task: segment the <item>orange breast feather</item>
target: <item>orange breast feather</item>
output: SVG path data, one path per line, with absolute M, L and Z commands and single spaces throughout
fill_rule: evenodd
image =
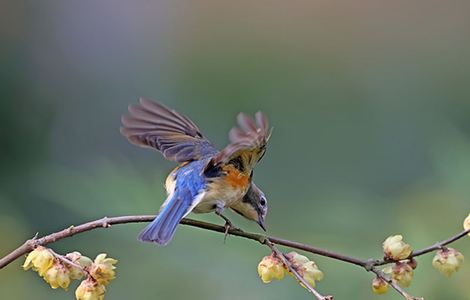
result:
M 232 187 L 244 189 L 248 186 L 249 182 L 249 176 L 242 173 L 237 169 L 230 165 L 224 168 L 224 171 L 228 172 L 225 178 L 225 179 L 229 185 L 234 186 Z

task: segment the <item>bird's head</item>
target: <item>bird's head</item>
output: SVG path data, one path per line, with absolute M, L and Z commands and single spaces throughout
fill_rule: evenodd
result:
M 250 220 L 257 222 L 262 229 L 266 232 L 265 223 L 265 219 L 267 214 L 268 208 L 267 200 L 263 192 L 252 182 L 247 192 L 242 200 L 231 206 L 232 209 L 239 214 Z

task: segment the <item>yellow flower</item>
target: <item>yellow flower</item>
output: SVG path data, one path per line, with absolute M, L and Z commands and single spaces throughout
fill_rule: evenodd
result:
M 23 270 L 27 270 L 31 268 L 35 271 L 37 271 L 40 276 L 43 276 L 49 269 L 53 265 L 55 258 L 51 251 L 44 247 L 39 246 L 35 249 L 29 253 L 23 265 Z
M 406 259 L 411 254 L 412 250 L 410 245 L 403 242 L 403 237 L 400 235 L 395 235 L 387 238 L 383 243 L 383 250 L 386 258 L 389 258 L 395 260 L 399 260 Z
M 404 287 L 408 287 L 411 283 L 413 276 L 413 270 L 411 266 L 409 264 L 405 263 L 396 263 L 392 268 L 392 277 L 400 286 Z
M 100 284 L 92 279 L 90 277 L 89 279 L 83 280 L 80 285 L 76 288 L 75 295 L 77 300 L 103 300 L 106 290 L 105 286 Z
M 69 260 L 76 264 L 80 265 L 83 269 L 78 268 L 73 266 L 66 266 L 69 268 L 70 272 L 70 278 L 73 279 L 81 279 L 85 274 L 83 271 L 84 268 L 86 268 L 90 267 L 93 262 L 89 257 L 83 256 L 80 252 L 74 251 L 76 252 L 68 253 L 66 256 Z
M 372 284 L 372 289 L 373 293 L 378 294 L 383 294 L 387 293 L 389 286 L 387 282 L 383 279 L 379 277 L 377 277 L 373 279 Z
M 269 283 L 274 279 L 281 280 L 285 274 L 285 270 L 282 262 L 277 258 L 272 255 L 270 256 L 265 256 L 260 262 L 258 266 L 258 273 L 263 283 Z
M 469 214 L 465 220 L 464 221 L 463 226 L 465 230 L 469 230 L 470 228 L 470 212 Z M 470 236 L 470 232 L 469 231 L 468 236 Z
M 311 287 L 315 287 L 315 281 L 319 281 L 323 279 L 324 275 L 322 271 L 320 270 L 319 269 L 314 261 L 309 261 L 305 263 L 301 266 L 302 267 L 296 269 L 298 272 L 303 278 Z
M 109 282 L 115 278 L 115 273 L 114 269 L 117 267 L 113 266 L 118 262 L 116 259 L 110 258 L 106 258 L 107 254 L 103 253 L 97 256 L 94 261 L 89 268 L 89 271 L 93 278 L 100 284 L 105 285 L 109 284 Z
M 448 249 L 443 249 L 436 252 L 436 254 L 433 259 L 432 264 L 434 268 L 435 268 L 443 274 L 449 278 L 454 272 L 458 271 L 464 260 L 464 256 L 458 251 L 452 248 L 446 248 Z
M 65 256 L 69 259 L 75 263 L 79 264 L 81 267 L 85 268 L 91 266 L 91 265 L 93 262 L 91 259 L 86 256 L 82 255 L 80 252 L 76 251 L 69 253 Z
M 310 261 L 308 258 L 308 257 L 301 255 L 294 251 L 291 252 L 285 255 L 293 267 L 299 267 L 306 263 Z
M 57 289 L 59 287 L 64 288 L 62 289 L 67 290 L 71 280 L 70 276 L 70 272 L 68 268 L 64 266 L 61 262 L 57 261 L 56 261 L 51 268 L 48 269 L 45 273 L 43 277 L 46 282 L 50 284 L 50 285 L 53 289 Z
M 392 268 L 391 266 L 387 266 L 383 268 L 382 271 L 383 273 L 387 274 L 391 274 L 392 272 Z
M 314 282 L 322 280 L 324 276 L 323 272 L 319 269 L 314 261 L 310 261 L 308 257 L 301 255 L 294 251 L 293 251 L 285 255 L 288 259 L 292 266 L 303 278 L 311 287 L 314 287 L 316 283 Z M 289 275 L 292 275 L 289 271 Z

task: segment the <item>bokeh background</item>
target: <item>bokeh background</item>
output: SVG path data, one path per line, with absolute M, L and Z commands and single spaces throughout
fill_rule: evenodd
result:
M 266 156 L 255 171 L 255 179 L 268 196 L 270 209 L 267 221 L 269 233 L 364 258 L 381 256 L 381 241 L 390 234 L 400 233 L 417 249 L 460 231 L 463 219 L 470 211 L 470 1 L 445 1 L 126 1 L 122 0 L 32 1 L 1 1 L 0 14 L 0 254 L 6 253 L 36 233 L 44 234 L 103 216 L 155 213 L 164 198 L 163 180 L 174 165 L 155 152 L 130 145 L 119 133 L 120 115 L 141 96 L 156 99 L 190 116 L 216 145 L 223 147 L 238 112 L 266 111 L 275 129 Z M 251 241 L 230 237 L 224 245 L 222 235 L 181 226 L 171 244 L 163 248 L 137 242 L 136 237 L 143 224 L 115 226 L 108 230 L 98 230 L 58 242 L 52 247 L 62 253 L 77 250 L 92 257 L 103 251 L 119 259 L 118 277 L 108 288 L 107 299 L 308 299 L 312 298 L 291 279 L 263 286 L 256 273 L 257 262 L 269 251 Z M 432 254 L 421 258 L 409 293 L 433 299 L 470 299 L 470 263 L 448 280 L 431 268 Z M 327 276 L 317 287 L 323 292 L 335 295 L 335 299 L 378 299 L 370 290 L 371 275 L 354 266 L 312 256 Z M 73 291 L 53 291 L 35 273 L 21 271 L 19 260 L 0 271 L 0 299 L 74 299 Z M 236 224 L 248 230 L 259 231 L 256 225 L 230 214 Z M 454 246 L 470 258 L 470 240 L 456 242 Z M 215 216 L 197 215 L 197 219 L 220 222 Z M 393 291 L 380 299 L 400 299 Z

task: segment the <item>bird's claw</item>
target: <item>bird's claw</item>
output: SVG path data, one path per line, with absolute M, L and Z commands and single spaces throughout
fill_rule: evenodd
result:
M 216 214 L 222 218 L 225 222 L 224 227 L 224 243 L 225 243 L 230 230 L 235 228 L 230 220 L 222 214 L 220 210 L 216 210 Z
M 224 243 L 225 243 L 230 230 L 235 228 L 231 222 L 227 219 L 224 225 L 225 230 L 224 231 Z

